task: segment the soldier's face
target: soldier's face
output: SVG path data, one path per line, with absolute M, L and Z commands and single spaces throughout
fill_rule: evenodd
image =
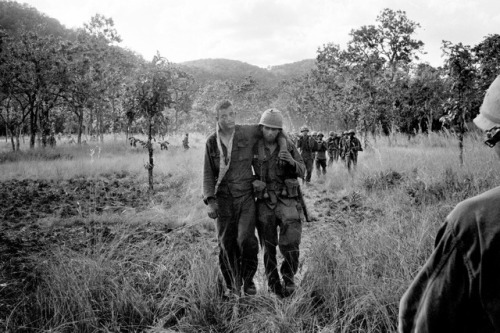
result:
M 275 141 L 277 136 L 279 133 L 280 129 L 267 127 L 268 126 L 263 126 L 262 129 L 263 134 L 265 141 L 270 143 Z
M 219 113 L 218 117 L 218 121 L 219 125 L 222 130 L 232 130 L 235 126 L 235 113 L 231 105 L 229 108 L 220 110 Z

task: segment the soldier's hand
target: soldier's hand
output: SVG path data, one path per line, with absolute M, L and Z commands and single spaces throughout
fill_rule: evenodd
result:
M 218 216 L 218 205 L 215 199 L 209 199 L 208 204 L 208 216 L 213 219 L 216 219 Z
M 289 151 L 280 151 L 279 156 L 280 160 L 286 162 L 291 165 L 294 165 L 295 161 L 291 155 Z

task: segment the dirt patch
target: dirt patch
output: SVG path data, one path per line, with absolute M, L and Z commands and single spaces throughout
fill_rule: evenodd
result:
M 130 207 L 140 211 L 146 208 L 150 200 L 147 190 L 143 183 L 133 176 L 124 177 L 120 174 L 109 174 L 95 179 L 89 179 L 82 177 L 56 181 L 46 180 L 8 180 L 0 183 L 0 209 L 5 221 L 13 222 L 28 221 L 33 221 L 50 216 L 64 218 L 75 216 L 85 217 L 91 214 L 98 214 L 108 210 L 118 211 Z

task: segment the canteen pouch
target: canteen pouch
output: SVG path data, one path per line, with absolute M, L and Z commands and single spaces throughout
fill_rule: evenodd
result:
M 296 179 L 286 179 L 285 181 L 285 185 L 288 193 L 288 197 L 291 198 L 295 198 L 299 196 L 299 181 Z

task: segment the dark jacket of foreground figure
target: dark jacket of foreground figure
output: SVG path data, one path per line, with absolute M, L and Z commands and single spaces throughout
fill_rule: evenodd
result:
M 483 333 L 500 332 L 500 186 L 480 195 L 461 202 L 448 216 L 444 225 L 438 232 L 434 251 L 401 300 L 399 319 L 399 332 L 479 332 Z

